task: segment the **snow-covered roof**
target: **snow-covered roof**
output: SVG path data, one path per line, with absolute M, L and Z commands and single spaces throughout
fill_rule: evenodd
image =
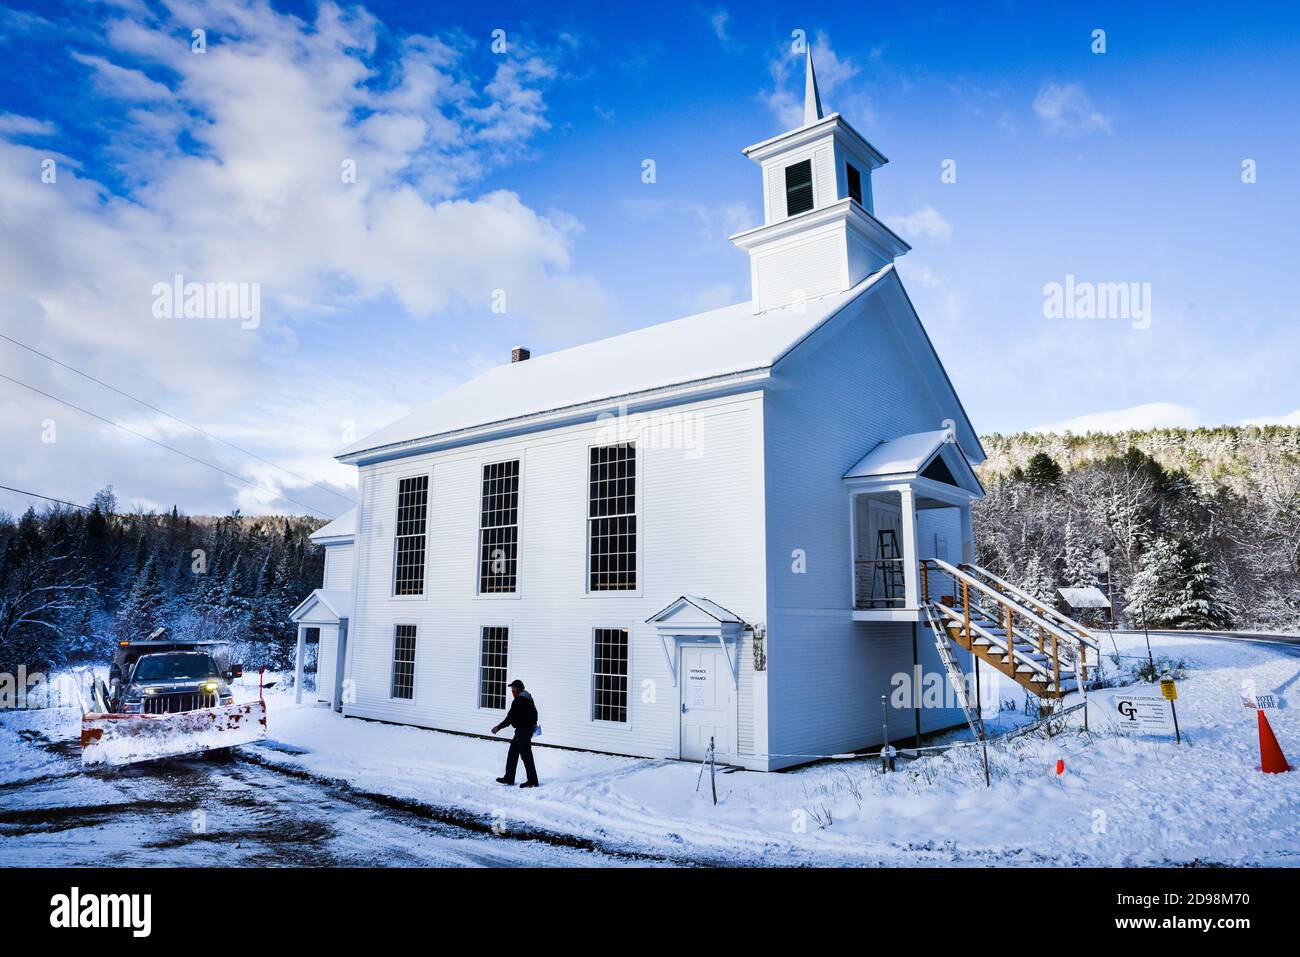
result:
M 756 314 L 748 301 L 522 361 L 498 366 L 445 394 L 407 416 L 343 449 L 337 457 L 345 460 L 360 453 L 401 449 L 427 439 L 559 410 L 769 368 L 848 303 L 871 288 L 894 269 L 889 264 L 845 292 Z
M 914 485 L 921 480 L 939 484 L 929 486 L 932 496 L 938 486 L 950 486 L 962 489 L 976 497 L 983 497 L 985 493 L 983 486 L 957 441 L 954 431 L 946 429 L 909 434 L 880 442 L 842 477 L 849 485 L 860 487 L 904 481 Z
M 357 509 L 353 508 L 334 519 L 311 534 L 309 538 L 314 542 L 325 544 L 339 544 L 355 539 Z
M 743 620 L 732 612 L 709 599 L 691 595 L 682 595 L 660 611 L 648 618 L 646 622 L 653 622 L 667 616 L 684 603 L 691 605 L 720 622 L 730 624 L 744 624 Z
M 1112 605 L 1104 593 L 1095 586 L 1087 586 L 1083 587 L 1064 587 L 1058 588 L 1058 592 L 1070 608 L 1108 608 Z
M 880 442 L 850 470 L 845 474 L 844 478 L 884 477 L 898 475 L 910 475 L 920 472 L 949 438 L 950 434 L 946 429 L 911 434 Z
M 290 613 L 290 621 L 299 622 L 317 605 L 322 606 L 335 621 L 352 617 L 354 602 L 354 595 L 353 591 L 316 589 Z

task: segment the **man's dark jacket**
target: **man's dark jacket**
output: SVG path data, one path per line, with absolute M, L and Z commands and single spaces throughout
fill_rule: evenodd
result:
M 530 692 L 523 691 L 515 697 L 501 727 L 514 727 L 514 739 L 530 740 L 538 720 L 538 713 Z

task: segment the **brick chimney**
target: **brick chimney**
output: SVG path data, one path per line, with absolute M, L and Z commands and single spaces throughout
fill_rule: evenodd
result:
M 514 363 L 525 361 L 529 359 L 531 354 L 528 348 L 521 346 L 517 346 L 512 349 L 511 356 L 511 362 Z

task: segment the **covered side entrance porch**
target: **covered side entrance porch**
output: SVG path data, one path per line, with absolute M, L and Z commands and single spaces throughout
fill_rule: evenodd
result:
M 983 487 L 948 429 L 912 434 L 881 442 L 843 476 L 848 495 L 850 529 L 852 617 L 860 621 L 918 621 L 922 615 L 921 562 L 929 558 L 974 562 L 972 504 L 985 493 Z M 938 509 L 953 510 L 956 520 L 942 523 L 957 539 L 956 543 L 943 531 L 921 536 L 919 514 Z M 930 590 L 943 589 L 943 581 L 930 580 Z

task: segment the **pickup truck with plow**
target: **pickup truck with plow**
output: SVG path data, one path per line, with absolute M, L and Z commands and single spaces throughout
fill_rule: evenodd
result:
M 90 704 L 84 709 L 80 739 L 83 765 L 119 765 L 231 747 L 266 737 L 266 708 L 260 693 L 257 701 L 235 702 L 230 682 L 243 675 L 242 666 L 228 664 L 227 643 L 216 641 L 185 641 L 169 639 L 162 628 L 143 641 L 119 641 L 106 682 L 99 678 L 93 684 Z

